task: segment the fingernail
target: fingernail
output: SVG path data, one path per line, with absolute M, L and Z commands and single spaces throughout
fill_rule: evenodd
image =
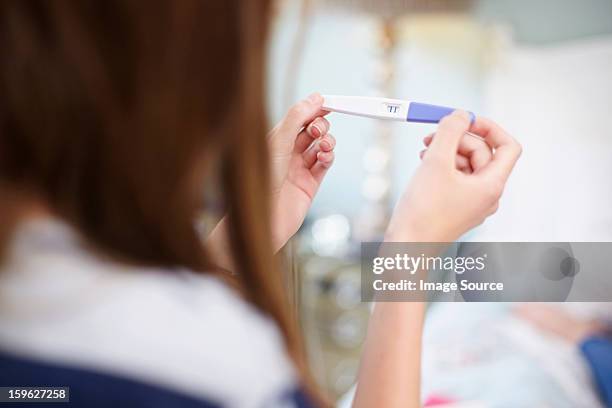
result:
M 321 141 L 320 144 L 321 149 L 326 151 L 331 149 L 331 146 L 329 142 L 325 141 Z
M 321 99 L 322 98 L 320 94 L 318 93 L 314 93 L 310 95 L 309 95 L 307 99 L 311 102 L 314 103 L 318 103 Z
M 455 110 L 455 112 L 454 113 L 463 118 L 470 121 L 471 123 L 473 114 L 470 113 L 472 112 L 468 112 L 464 110 L 458 109 L 460 110 Z
M 314 124 L 309 127 L 310 134 L 314 137 L 312 138 L 318 138 L 320 137 L 322 133 L 320 129 L 315 125 Z

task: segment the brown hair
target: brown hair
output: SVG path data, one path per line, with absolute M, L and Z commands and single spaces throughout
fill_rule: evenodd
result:
M 96 247 L 130 262 L 171 267 L 182 266 L 207 274 L 215 269 L 193 224 L 196 216 L 203 206 L 203 185 L 211 169 L 219 166 L 223 199 L 227 207 L 230 241 L 242 291 L 250 302 L 275 320 L 285 336 L 288 351 L 313 394 L 295 321 L 291 318 L 270 243 L 267 149 L 264 138 L 266 126 L 263 100 L 264 55 L 269 8 L 268 0 L 238 1 L 158 0 L 142 1 L 108 0 L 52 1 L 6 0 L 0 5 L 0 182 L 14 191 L 21 189 L 39 194 L 55 213 L 76 227 Z M 204 162 L 208 171 L 198 171 Z M 7 225 L 6 215 L 0 225 Z

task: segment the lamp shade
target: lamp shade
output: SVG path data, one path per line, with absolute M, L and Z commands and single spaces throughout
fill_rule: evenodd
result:
M 321 6 L 347 10 L 364 12 L 388 18 L 405 14 L 419 12 L 457 12 L 469 10 L 470 6 L 475 2 L 472 0 L 314 0 Z

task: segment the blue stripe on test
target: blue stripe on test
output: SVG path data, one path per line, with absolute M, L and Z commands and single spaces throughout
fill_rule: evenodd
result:
M 453 108 L 435 105 L 420 103 L 411 101 L 407 115 L 407 122 L 433 123 L 437 123 L 444 117 L 452 113 L 455 109 Z M 468 112 L 470 115 L 471 124 L 475 121 L 475 116 L 472 112 Z

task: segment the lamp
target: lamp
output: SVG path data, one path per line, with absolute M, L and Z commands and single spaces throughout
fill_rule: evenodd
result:
M 473 0 L 314 0 L 317 7 L 324 7 L 339 11 L 360 12 L 373 15 L 380 19 L 380 28 L 377 35 L 380 52 L 379 66 L 374 83 L 378 94 L 384 96 L 393 96 L 395 71 L 395 53 L 398 40 L 397 29 L 397 20 L 406 15 L 420 13 L 443 12 L 457 12 L 469 10 Z M 390 217 L 392 174 L 391 168 L 392 146 L 392 126 L 386 122 L 378 122 L 371 143 L 365 150 L 364 163 L 365 176 L 362 186 L 362 193 L 365 203 L 356 222 L 355 237 L 358 241 L 378 240 L 384 233 Z

